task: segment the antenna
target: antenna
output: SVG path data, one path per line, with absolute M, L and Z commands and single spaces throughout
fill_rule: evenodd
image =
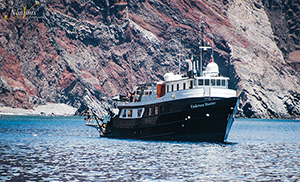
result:
M 199 23 L 200 35 L 200 43 L 199 41 L 200 47 L 199 45 L 200 53 L 200 62 L 198 67 L 199 69 L 199 73 L 200 75 L 198 76 L 203 76 L 203 70 L 202 66 L 203 58 L 203 50 L 205 53 L 208 49 L 212 49 L 212 48 L 209 44 L 207 45 L 205 40 L 204 42 L 204 35 L 205 27 L 205 23 L 202 19 L 202 17 L 200 17 L 199 21 L 202 21 Z
M 200 74 L 199 72 L 199 76 L 202 76 L 203 74 L 202 62 L 203 60 L 202 61 L 203 57 L 203 52 L 201 51 L 203 51 L 201 47 L 205 46 L 204 45 L 204 20 L 203 22 L 202 17 L 200 17 L 199 21 L 200 37 L 200 43 L 199 41 L 200 47 L 199 46 L 200 52 L 200 57 L 199 70 Z
M 178 72 L 179 76 L 181 72 L 181 56 L 182 52 L 181 54 L 181 49 L 179 49 L 179 68 Z

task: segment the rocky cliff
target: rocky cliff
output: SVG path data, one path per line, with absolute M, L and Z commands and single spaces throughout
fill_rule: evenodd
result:
M 236 89 L 241 98 L 240 111 L 240 116 L 267 118 L 300 118 L 299 41 L 299 15 L 300 9 L 299 1 L 260 0 L 225 0 L 221 1 L 209 0 L 85 0 L 65 0 L 55 1 L 51 0 L 37 1 L 30 0 L 26 1 L 2 0 L 0 6 L 0 103 L 5 106 L 26 108 L 30 109 L 35 106 L 49 102 L 58 103 L 66 103 L 75 107 L 79 108 L 78 113 L 87 107 L 92 107 L 104 112 L 113 104 L 108 97 L 133 89 L 134 84 L 150 81 L 157 81 L 163 79 L 163 74 L 170 71 L 177 72 L 179 62 L 193 55 L 198 60 L 198 30 L 200 16 L 207 23 L 208 41 L 215 46 L 215 60 L 221 69 L 221 74 L 231 78 L 230 87 Z

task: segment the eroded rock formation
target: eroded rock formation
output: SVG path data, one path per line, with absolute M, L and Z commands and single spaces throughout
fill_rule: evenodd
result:
M 299 118 L 300 114 L 299 47 L 299 1 L 288 1 L 283 4 L 275 0 L 225 0 L 221 1 L 209 0 L 101 0 L 65 0 L 57 1 L 47 0 L 38 2 L 31 0 L 24 2 L 9 0 L 3 0 L 0 6 L 0 87 L 0 103 L 5 106 L 28 108 L 48 102 L 65 103 L 80 108 L 79 113 L 86 107 L 98 107 L 99 111 L 105 112 L 112 103 L 107 97 L 131 90 L 136 83 L 161 80 L 164 73 L 170 71 L 177 72 L 180 59 L 186 59 L 193 55 L 198 60 L 198 29 L 200 16 L 207 23 L 209 35 L 205 39 L 215 46 L 215 60 L 221 69 L 221 74 L 231 78 L 230 87 L 237 89 L 241 98 L 240 115 L 248 117 L 275 118 Z M 24 17 L 22 13 L 25 6 L 33 7 Z M 93 106 L 86 104 L 89 99 Z M 179 58 L 179 52 L 184 56 Z

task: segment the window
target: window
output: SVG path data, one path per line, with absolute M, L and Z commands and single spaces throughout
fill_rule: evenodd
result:
M 148 108 L 148 116 L 151 116 L 152 114 L 152 108 L 150 108 L 152 107 Z
M 171 89 L 172 93 L 174 90 L 174 85 L 172 84 Z
M 163 113 L 166 111 L 166 106 L 164 105 L 160 105 L 160 112 Z
M 127 119 L 137 118 L 141 118 L 143 115 L 145 109 L 143 108 L 135 108 L 131 109 L 122 109 L 121 113 L 120 118 Z
M 139 118 L 142 117 L 143 111 L 143 109 L 138 109 L 138 116 Z
M 185 91 L 186 87 L 186 83 L 183 83 L 183 88 Z
M 225 80 L 222 80 L 222 86 L 225 86 Z
M 221 80 L 217 80 L 217 86 L 220 86 L 221 84 Z
M 179 84 L 177 84 L 177 91 L 180 89 Z
M 213 78 L 211 81 L 211 86 L 215 86 L 216 84 L 216 82 Z
M 203 80 L 201 79 L 202 80 L 198 80 L 198 84 L 199 86 L 203 86 Z
M 155 113 L 153 114 L 158 115 L 158 109 L 157 105 L 154 109 L 154 110 Z
M 192 89 L 193 87 L 193 81 L 190 81 L 190 87 L 188 88 Z
M 132 117 L 132 111 L 133 110 L 129 109 L 127 115 L 128 113 L 128 117 Z
M 173 110 L 173 105 L 171 104 L 169 104 L 165 107 L 167 107 L 166 110 L 168 112 L 172 112 Z
M 167 92 L 169 92 L 169 85 L 167 85 Z
M 123 110 L 122 117 L 126 117 L 126 111 L 128 110 L 124 109 Z
M 205 86 L 209 86 L 209 80 L 207 79 L 205 79 Z

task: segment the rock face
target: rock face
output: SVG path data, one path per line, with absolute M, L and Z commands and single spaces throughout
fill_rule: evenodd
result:
M 266 12 L 269 18 L 274 33 L 274 37 L 276 44 L 277 42 L 278 47 L 282 52 L 285 59 L 299 74 L 300 70 L 300 39 L 300 1 L 298 0 L 295 1 L 291 0 L 285 1 L 267 1 L 263 2 L 266 8 Z
M 274 118 L 300 118 L 299 43 L 299 1 L 283 1 L 235 0 L 227 1 L 203 0 L 179 1 L 171 0 L 167 1 L 161 0 L 105 0 L 101 1 L 73 0 L 63 0 L 59 1 L 47 0 L 42 1 L 38 4 L 32 0 L 25 2 L 9 0 L 4 0 L 0 7 L 0 103 L 5 106 L 28 108 L 47 102 L 65 103 L 78 108 L 77 114 L 90 107 L 95 109 L 102 113 L 107 112 L 112 104 L 108 97 L 130 90 L 138 83 L 162 80 L 165 72 L 178 72 L 178 66 L 183 60 L 192 57 L 198 60 L 198 29 L 200 16 L 207 23 L 209 35 L 205 39 L 215 46 L 215 60 L 219 65 L 221 74 L 231 78 L 230 87 L 236 89 L 241 98 L 240 115 L 247 117 Z M 184 56 L 179 58 L 179 52 Z M 279 17 L 280 21 L 275 21 Z

